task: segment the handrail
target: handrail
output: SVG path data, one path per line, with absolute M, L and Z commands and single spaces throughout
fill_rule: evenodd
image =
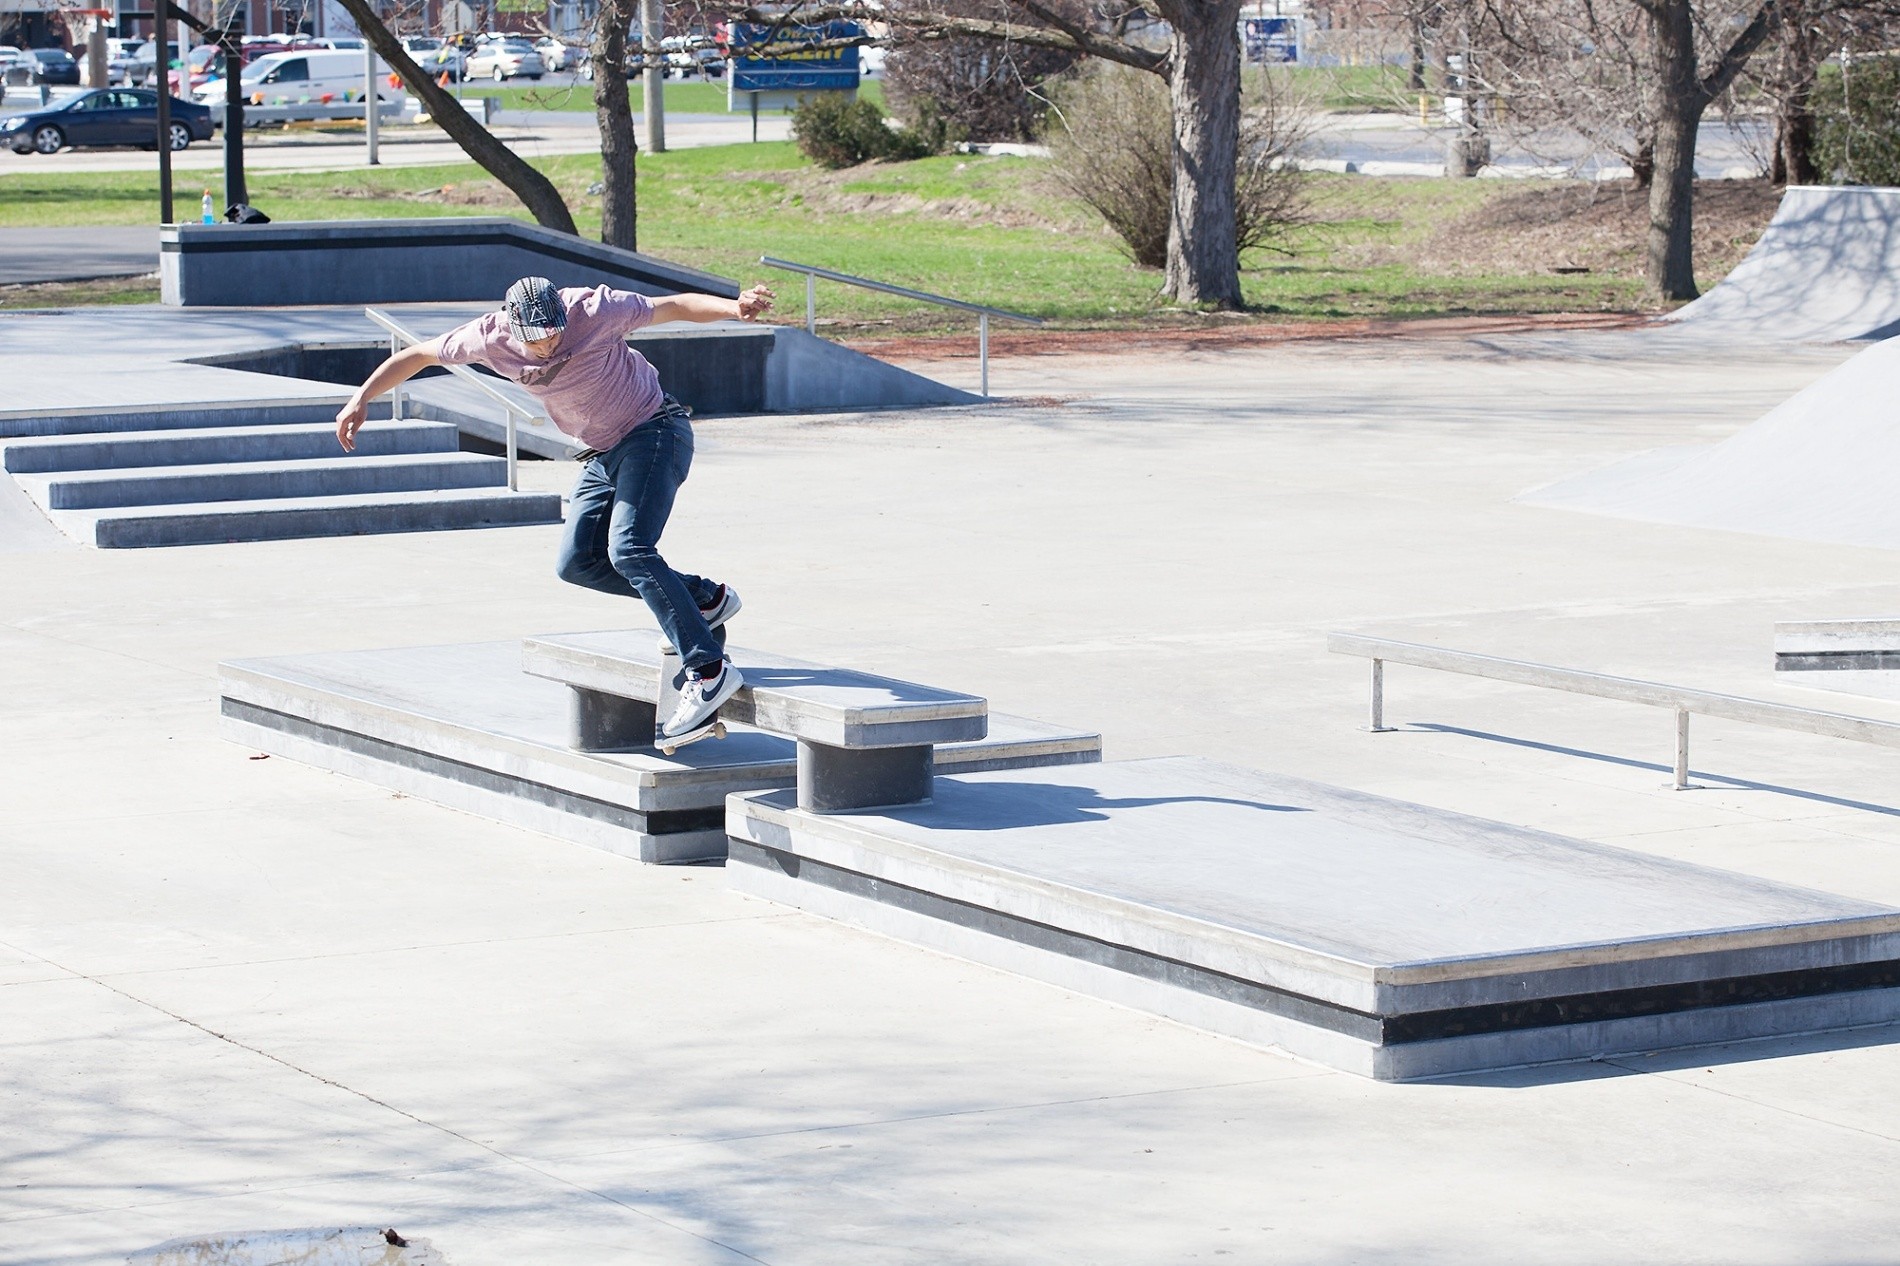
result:
M 991 316 L 1031 325 L 1043 325 L 1044 319 L 863 278 L 815 266 L 800 264 L 761 255 L 760 265 L 805 274 L 807 331 L 815 335 L 815 279 L 820 278 L 978 314 L 981 394 L 988 398 L 988 321 Z
M 1372 732 L 1388 732 L 1383 722 L 1383 665 L 1391 662 L 1671 709 L 1677 713 L 1675 788 L 1688 789 L 1688 717 L 1693 714 L 1900 748 L 1900 723 L 1733 695 L 1358 634 L 1335 632 L 1328 634 L 1328 651 L 1371 659 L 1370 726 Z
M 533 426 L 546 421 L 542 416 L 532 413 L 489 385 L 481 376 L 466 366 L 443 364 L 442 368 L 467 382 L 505 408 L 507 486 L 512 491 L 517 491 L 517 415 Z M 390 333 L 392 355 L 404 346 L 424 342 L 424 338 L 379 309 L 367 306 L 364 311 L 367 317 Z M 392 398 L 392 420 L 401 418 L 404 390 L 401 383 L 390 391 Z

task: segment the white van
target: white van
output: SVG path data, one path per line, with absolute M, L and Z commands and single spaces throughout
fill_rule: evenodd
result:
M 261 93 L 265 105 L 316 103 L 328 95 L 335 101 L 361 98 L 365 85 L 365 56 L 362 51 L 313 48 L 292 50 L 264 55 L 243 68 L 239 79 L 245 102 L 255 102 Z M 376 87 L 379 100 L 400 101 L 403 89 L 390 85 L 391 70 L 377 57 Z M 218 79 L 204 83 L 195 94 L 198 101 L 209 104 L 224 101 L 225 81 Z

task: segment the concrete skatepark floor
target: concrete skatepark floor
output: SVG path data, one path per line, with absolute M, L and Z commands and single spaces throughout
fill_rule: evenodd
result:
M 246 751 L 216 738 L 214 664 L 227 658 L 514 637 L 631 622 L 615 602 L 554 580 L 552 527 L 119 552 L 7 545 L 0 555 L 6 786 L 0 892 L 0 1264 L 117 1262 L 160 1245 L 264 1228 L 397 1225 L 449 1262 L 941 1262 L 1868 1263 L 1891 1260 L 1900 1117 L 1885 1086 L 1900 1070 L 1892 1029 L 1415 1085 L 1377 1085 L 727 893 L 716 868 L 648 868 Z M 1667 714 L 1452 676 L 1392 671 L 1386 735 L 1363 733 L 1365 664 L 1325 654 L 1324 632 L 1343 627 L 1752 695 L 1812 696 L 1772 679 L 1775 620 L 1890 615 L 1900 604 L 1892 552 L 1588 516 L 1513 503 L 1523 490 L 1657 446 L 1724 439 L 1844 361 L 1851 347 L 1718 347 L 1648 330 L 1041 355 L 992 364 L 994 389 L 1057 402 L 903 414 L 710 420 L 668 539 L 670 557 L 741 586 L 747 644 L 988 695 L 995 708 L 1103 730 L 1113 758 L 1192 753 L 1888 903 L 1900 901 L 1900 802 L 1882 749 L 1712 723 L 1697 732 L 1697 792 L 1669 792 Z M 565 490 L 571 466 L 533 463 L 524 486 Z M 969 386 L 975 367 L 962 357 L 911 366 Z

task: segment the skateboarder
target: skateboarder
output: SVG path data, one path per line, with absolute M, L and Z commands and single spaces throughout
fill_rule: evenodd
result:
M 719 708 L 743 684 L 738 670 L 725 661 L 722 642 L 712 632 L 741 609 L 732 587 L 671 569 L 656 547 L 692 461 L 693 435 L 688 410 L 663 392 L 652 364 L 625 343 L 626 334 L 651 324 L 679 321 L 755 320 L 771 309 L 774 293 L 757 285 L 734 300 L 693 293 L 653 298 L 604 287 L 556 289 L 546 278 L 528 276 L 510 286 L 501 309 L 387 357 L 337 415 L 337 436 L 345 451 L 352 450 L 369 402 L 429 367 L 479 362 L 536 395 L 554 425 L 587 447 L 570 505 L 556 572 L 569 583 L 644 600 L 688 672 L 678 708 L 659 728 L 660 740 L 688 740 L 709 729 Z

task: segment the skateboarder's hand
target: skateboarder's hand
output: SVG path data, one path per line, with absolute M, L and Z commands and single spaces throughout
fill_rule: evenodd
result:
M 353 400 L 340 409 L 336 416 L 337 424 L 337 437 L 343 450 L 350 453 L 354 448 L 354 438 L 357 432 L 364 424 L 366 417 L 366 404 Z
M 739 296 L 737 303 L 739 320 L 753 321 L 771 310 L 775 296 L 774 291 L 763 285 L 756 285 Z

